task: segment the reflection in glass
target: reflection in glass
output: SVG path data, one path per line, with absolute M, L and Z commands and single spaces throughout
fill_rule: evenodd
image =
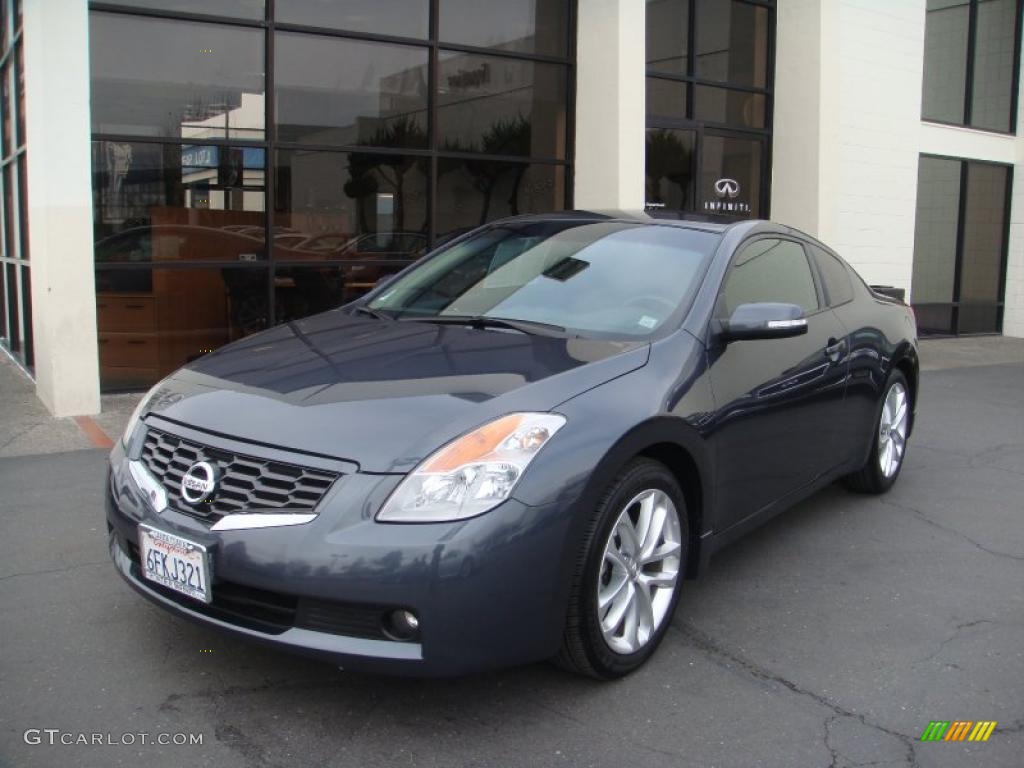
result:
M 952 333 L 952 304 L 954 300 L 954 288 L 961 178 L 961 161 L 921 156 L 919 164 L 914 253 L 911 299 L 920 329 L 927 332 Z
M 687 74 L 688 61 L 687 57 L 689 14 L 689 0 L 649 0 L 646 4 L 646 65 L 648 69 L 674 74 Z
M 759 94 L 699 85 L 694 87 L 694 115 L 696 119 L 739 127 L 754 128 L 764 128 L 766 124 L 766 96 Z
M 94 132 L 190 138 L 262 139 L 265 119 L 263 34 L 260 30 L 212 24 L 137 17 L 118 14 L 91 13 L 90 26 L 92 128 Z
M 980 0 L 977 7 L 976 44 L 974 49 L 971 114 L 971 126 L 1006 132 L 1011 130 L 1011 115 L 1014 72 L 1015 38 L 1017 6 L 1016 0 Z
M 967 176 L 966 197 L 964 211 L 963 258 L 961 271 L 959 325 L 959 333 L 999 332 L 997 303 L 1002 301 L 1001 287 L 1005 249 L 1007 186 L 1009 171 L 1005 166 L 980 163 L 968 163 L 966 167 Z
M 965 118 L 964 113 L 969 29 L 969 0 L 927 0 L 922 103 L 922 115 L 924 119 L 962 124 Z
M 97 313 L 101 387 L 106 390 L 146 387 L 183 365 L 230 341 L 269 326 L 267 272 L 264 268 L 225 268 L 182 269 L 98 269 L 96 273 Z
M 97 141 L 93 143 L 93 184 L 96 263 L 168 261 L 252 261 L 264 258 L 265 220 L 264 168 L 266 151 L 261 148 L 202 145 L 164 145 L 134 142 Z
M 437 234 L 442 238 L 455 236 L 472 228 L 501 217 L 520 214 L 557 211 L 564 209 L 565 191 L 565 167 L 552 165 L 461 159 L 440 159 L 438 165 Z
M 452 52 L 444 52 L 440 54 L 438 108 L 439 147 L 444 150 L 563 159 L 565 155 L 566 118 L 566 66 Z
M 688 84 L 676 81 L 649 77 L 646 80 L 646 112 L 649 117 L 656 117 L 678 120 L 682 120 L 686 118 Z
M 740 86 L 765 88 L 767 84 L 768 56 L 768 30 L 769 12 L 767 8 L 734 0 L 697 0 L 696 17 L 696 76 Z
M 331 145 L 360 145 L 403 148 L 427 146 L 427 49 L 416 46 L 398 45 L 279 32 L 276 36 L 275 98 L 278 124 L 278 138 L 283 141 Z
M 566 0 L 446 0 L 440 4 L 439 38 L 443 42 L 554 56 L 565 56 L 567 43 L 568 11 Z
M 155 10 L 202 14 L 258 20 L 265 17 L 264 0 L 117 0 L 118 5 Z
M 694 157 L 696 134 L 693 130 L 651 128 L 647 130 L 646 140 L 645 187 L 645 204 L 649 209 L 692 210 L 694 206 Z
M 365 152 L 331 152 L 296 150 L 278 151 L 275 173 L 275 221 L 296 234 L 275 240 L 275 258 L 298 260 L 379 258 L 395 259 L 410 258 L 425 247 L 428 221 L 427 190 L 429 160 L 423 157 Z
M 702 143 L 701 171 L 698 198 L 698 210 L 743 218 L 754 218 L 762 216 L 761 197 L 761 184 L 763 140 L 704 135 Z M 716 184 L 722 179 L 736 181 L 735 186 Z
M 429 0 L 346 0 L 276 0 L 274 5 L 276 21 L 311 26 L 405 37 L 427 38 L 429 29 Z
M 370 264 L 349 265 L 327 264 L 320 266 L 277 266 L 274 282 L 276 314 L 275 323 L 288 322 L 332 309 L 354 300 L 375 287 L 378 281 L 401 270 L 405 264 Z

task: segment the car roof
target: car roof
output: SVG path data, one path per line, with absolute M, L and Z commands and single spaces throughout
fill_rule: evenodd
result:
M 527 214 L 505 218 L 500 221 L 507 222 L 552 221 L 567 220 L 618 221 L 677 227 L 721 234 L 727 231 L 740 228 L 747 230 L 760 229 L 776 231 L 789 229 L 765 220 L 726 220 L 716 217 L 684 212 L 664 211 L 651 212 L 639 210 L 615 210 L 589 209 L 587 210 L 572 210 L 542 214 Z

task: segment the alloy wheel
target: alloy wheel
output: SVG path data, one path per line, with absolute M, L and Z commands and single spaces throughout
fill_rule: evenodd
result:
M 901 382 L 897 381 L 892 384 L 885 398 L 879 423 L 878 434 L 878 461 L 881 472 L 887 478 L 893 477 L 898 470 L 904 454 L 906 442 L 908 421 L 908 402 L 907 391 Z
M 660 489 L 648 489 L 637 494 L 623 509 L 610 532 L 604 548 L 597 586 L 597 615 L 604 640 L 611 650 L 626 655 L 638 652 L 649 642 L 666 618 L 677 586 L 681 564 L 681 528 L 677 509 L 670 496 Z

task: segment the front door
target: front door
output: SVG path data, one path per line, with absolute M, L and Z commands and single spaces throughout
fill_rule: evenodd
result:
M 837 465 L 848 448 L 839 435 L 848 362 L 843 325 L 827 306 L 815 280 L 801 242 L 773 236 L 755 239 L 740 248 L 726 277 L 716 309 L 716 318 L 725 319 L 741 304 L 761 302 L 783 302 L 801 306 L 808 320 L 808 333 L 790 338 L 723 342 L 712 339 L 708 352 L 711 382 L 716 405 L 712 439 L 717 460 L 716 489 L 720 512 L 718 523 L 722 530 L 797 490 Z
M 763 137 L 742 132 L 708 128 L 690 122 L 658 118 L 649 120 L 646 134 L 645 199 L 647 209 L 654 214 L 661 210 L 697 213 L 739 219 L 767 217 L 766 162 L 766 142 Z

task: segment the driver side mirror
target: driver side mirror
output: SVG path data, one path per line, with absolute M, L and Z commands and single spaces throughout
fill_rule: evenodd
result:
M 805 334 L 808 329 L 808 323 L 801 307 L 795 304 L 763 302 L 743 304 L 737 307 L 727 321 L 723 321 L 721 335 L 725 341 L 783 338 Z

